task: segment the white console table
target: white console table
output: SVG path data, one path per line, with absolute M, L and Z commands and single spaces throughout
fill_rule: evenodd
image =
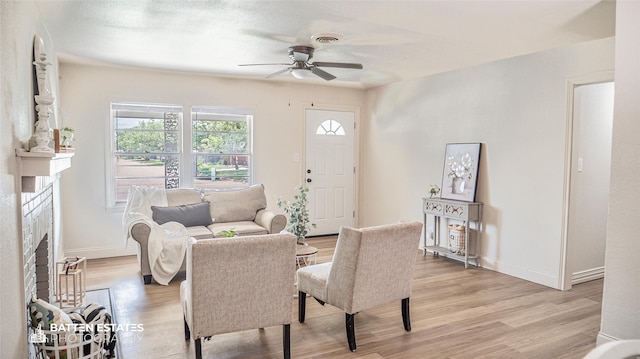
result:
M 476 267 L 477 266 L 479 257 L 477 253 L 482 223 L 482 208 L 483 204 L 479 202 L 466 202 L 436 198 L 431 198 L 425 197 L 423 200 L 424 227 L 423 248 L 423 255 L 426 255 L 427 251 L 433 252 L 434 256 L 441 255 L 464 262 L 467 269 L 471 259 Z M 446 244 L 441 244 L 441 218 L 457 220 L 462 221 L 465 228 L 465 246 L 463 255 L 458 255 L 450 252 Z M 427 224 L 429 215 L 434 217 L 433 234 L 434 234 L 433 245 L 428 245 L 428 239 L 429 233 Z M 471 235 L 469 223 L 474 221 L 475 225 L 474 251 L 470 251 L 470 239 Z

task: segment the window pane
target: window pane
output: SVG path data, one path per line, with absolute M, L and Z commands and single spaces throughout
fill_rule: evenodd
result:
M 149 177 L 164 178 L 165 172 L 165 164 L 162 157 L 155 155 L 149 156 L 116 156 L 114 160 L 115 176 L 118 178 L 142 178 Z
M 163 125 L 164 121 L 162 118 L 158 118 L 144 117 L 140 118 L 126 117 L 120 117 L 116 115 L 114 123 L 116 130 L 128 130 L 132 129 L 147 130 L 156 130 L 163 131 Z
M 156 186 L 164 188 L 179 188 L 179 176 L 181 140 L 181 125 L 182 111 L 179 106 L 147 105 L 143 104 L 112 104 L 114 140 L 113 146 L 114 150 L 112 154 L 115 196 L 115 202 L 126 201 L 129 185 Z
M 130 179 L 125 178 L 121 179 L 115 179 L 115 203 L 121 203 L 126 202 L 128 195 L 129 187 L 133 185 L 140 186 L 151 186 L 160 188 L 164 188 L 165 181 L 164 178 L 146 178 Z
M 316 130 L 316 134 L 321 135 L 334 135 L 343 136 L 345 135 L 345 131 L 341 123 L 335 120 L 331 119 L 332 120 L 326 120 L 321 123 Z
M 194 164 L 196 176 L 194 179 L 194 185 L 199 188 L 216 189 L 236 188 L 249 186 L 250 157 L 245 155 L 196 155 Z
M 245 187 L 250 185 L 251 175 L 251 123 L 252 117 L 247 110 L 200 106 L 192 108 L 192 142 L 194 186 L 207 189 L 221 189 Z
M 193 152 L 236 153 L 249 153 L 249 141 L 248 122 L 230 121 L 203 119 L 199 115 L 199 119 L 193 121 Z
M 136 130 L 116 131 L 116 152 L 121 153 L 177 153 L 179 146 L 179 132 L 152 131 Z
M 179 177 L 179 156 L 130 156 L 126 155 L 124 156 L 115 156 L 114 161 L 115 177 L 119 179 L 130 178 L 152 178 Z

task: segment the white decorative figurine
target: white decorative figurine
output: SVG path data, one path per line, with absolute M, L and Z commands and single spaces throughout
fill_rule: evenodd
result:
M 52 96 L 47 83 L 47 67 L 51 64 L 47 62 L 47 56 L 44 50 L 44 45 L 42 39 L 36 35 L 34 41 L 34 55 L 36 60 L 33 63 L 36 69 L 36 74 L 39 94 L 35 96 L 36 108 L 38 119 L 35 127 L 35 131 L 29 142 L 30 144 L 30 152 L 53 153 L 54 149 L 51 143 L 53 138 L 49 123 L 52 112 L 51 108 L 55 98 Z

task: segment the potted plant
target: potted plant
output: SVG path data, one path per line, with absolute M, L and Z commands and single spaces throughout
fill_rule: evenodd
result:
M 70 142 L 74 139 L 74 129 L 73 129 L 69 127 L 65 127 L 61 129 L 60 130 L 60 134 L 61 146 L 65 147 L 69 147 L 70 146 Z
M 285 213 L 289 215 L 287 226 L 287 230 L 296 236 L 298 244 L 303 240 L 304 240 L 309 230 L 316 227 L 316 224 L 310 223 L 309 212 L 307 208 L 308 201 L 307 196 L 309 189 L 300 185 L 295 188 L 299 191 L 299 194 L 295 195 L 293 202 L 286 201 L 279 197 L 277 199 L 277 203 L 278 207 L 283 209 Z
M 430 198 L 432 198 L 440 193 L 440 187 L 437 185 L 430 185 L 429 192 Z

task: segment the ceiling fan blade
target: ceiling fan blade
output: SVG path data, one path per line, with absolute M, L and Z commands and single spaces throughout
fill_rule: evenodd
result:
M 289 71 L 291 69 L 289 68 L 285 68 L 283 69 L 278 71 L 274 73 L 268 75 L 264 78 L 272 78 Z
M 336 78 L 335 76 L 329 73 L 314 66 L 315 67 L 311 67 L 311 72 L 325 80 L 330 81 Z
M 292 63 L 256 63 L 254 64 L 240 64 L 237 66 L 262 66 L 273 65 L 286 66 L 290 66 L 294 64 Z
M 318 67 L 332 67 L 339 68 L 358 69 L 363 69 L 363 65 L 362 64 L 354 63 L 348 63 L 328 62 L 313 62 L 313 66 L 314 65 Z

